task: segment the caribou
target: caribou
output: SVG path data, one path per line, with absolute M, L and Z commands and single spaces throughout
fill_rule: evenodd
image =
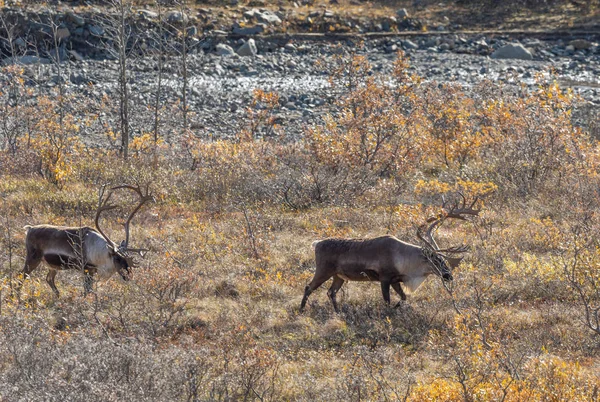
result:
M 447 282 L 453 280 L 452 270 L 458 266 L 462 258 L 454 256 L 468 251 L 469 246 L 463 245 L 440 249 L 434 238 L 434 232 L 447 219 L 466 220 L 468 216 L 477 216 L 481 210 L 474 208 L 478 201 L 478 197 L 468 204 L 466 197 L 459 193 L 460 197 L 451 204 L 443 201 L 441 212 L 418 227 L 417 236 L 423 243 L 423 247 L 402 241 L 393 236 L 384 236 L 368 239 L 349 239 L 331 238 L 313 242 L 312 246 L 315 252 L 316 271 L 311 282 L 306 286 L 300 308 L 302 313 L 311 293 L 332 277 L 333 281 L 327 293 L 333 305 L 335 312 L 340 313 L 335 296 L 346 281 L 379 281 L 384 301 L 390 306 L 390 286 L 405 301 L 406 297 L 403 287 L 410 293 L 415 291 L 429 275 L 435 275 Z
M 49 267 L 49 271 L 46 277 L 47 282 L 57 297 L 61 296 L 55 284 L 55 277 L 58 270 L 76 269 L 84 273 L 84 296 L 92 291 L 94 274 L 98 274 L 100 278 L 107 279 L 117 272 L 127 282 L 131 277 L 131 268 L 135 266 L 134 253 L 142 257 L 148 249 L 137 249 L 129 247 L 130 232 L 130 224 L 135 215 L 145 203 L 155 199 L 149 192 L 149 185 L 144 187 L 124 184 L 112 187 L 106 194 L 106 186 L 102 186 L 99 192 L 99 199 L 95 217 L 95 229 L 87 226 L 79 227 L 70 227 L 47 225 L 25 226 L 26 232 L 26 238 L 25 242 L 26 254 L 25 264 L 22 272 L 24 279 L 29 278 L 31 273 L 44 261 Z M 119 244 L 112 241 L 100 227 L 100 218 L 102 213 L 118 207 L 109 202 L 114 192 L 121 189 L 130 190 L 136 193 L 140 201 L 130 214 L 124 224 L 125 232 L 125 239 Z

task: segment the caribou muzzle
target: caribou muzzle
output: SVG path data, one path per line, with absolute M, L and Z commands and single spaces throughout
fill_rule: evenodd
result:
M 132 275 L 131 271 L 128 266 L 127 268 L 123 268 L 118 271 L 120 276 L 121 276 L 124 281 L 128 281 L 131 280 Z

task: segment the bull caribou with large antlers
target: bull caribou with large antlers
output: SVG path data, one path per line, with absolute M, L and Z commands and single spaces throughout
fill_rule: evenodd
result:
M 427 277 L 432 274 L 439 276 L 445 281 L 453 281 L 452 271 L 463 259 L 451 256 L 468 251 L 468 247 L 464 245 L 440 249 L 433 237 L 435 231 L 447 219 L 456 219 L 465 220 L 469 216 L 477 216 L 481 210 L 475 208 L 477 197 L 469 204 L 463 195 L 459 194 L 461 198 L 451 205 L 444 200 L 441 213 L 429 219 L 417 229 L 417 235 L 425 245 L 419 246 L 404 242 L 392 236 L 385 236 L 369 239 L 339 239 L 333 238 L 314 242 L 316 265 L 316 272 L 311 282 L 306 287 L 300 308 L 302 312 L 310 294 L 329 279 L 333 277 L 332 285 L 327 292 L 336 312 L 339 312 L 335 295 L 346 281 L 377 281 L 381 283 L 382 294 L 386 303 L 390 305 L 390 286 L 398 293 L 402 300 L 407 300 L 401 284 L 410 292 L 416 290 Z
M 44 260 L 50 268 L 46 280 L 56 295 L 60 295 L 54 281 L 58 270 L 75 269 L 84 272 L 84 290 L 86 294 L 92 291 L 93 277 L 96 273 L 103 278 L 109 278 L 117 271 L 125 281 L 130 279 L 130 268 L 134 266 L 133 252 L 143 257 L 144 249 L 129 248 L 130 230 L 130 225 L 134 216 L 146 202 L 154 199 L 149 192 L 149 186 L 144 187 L 125 184 L 110 188 L 106 193 L 106 186 L 100 188 L 98 206 L 95 217 L 95 229 L 86 226 L 82 227 L 67 227 L 48 225 L 24 226 L 27 231 L 25 244 L 27 253 L 24 267 L 22 273 L 26 279 Z M 126 189 L 135 192 L 139 197 L 139 202 L 125 222 L 125 240 L 118 245 L 109 238 L 100 227 L 100 216 L 104 212 L 118 207 L 110 203 L 113 192 L 121 189 Z

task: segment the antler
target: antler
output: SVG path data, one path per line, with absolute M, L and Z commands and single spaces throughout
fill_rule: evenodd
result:
M 106 184 L 100 188 L 99 192 L 99 196 L 98 207 L 96 213 L 95 220 L 95 224 L 96 228 L 100 234 L 104 237 L 108 244 L 112 246 L 114 244 L 106 234 L 101 230 L 99 223 L 100 216 L 102 212 L 117 208 L 116 207 L 118 206 L 108 203 L 112 195 L 112 188 L 109 192 L 106 198 L 104 198 L 105 191 L 106 187 Z
M 128 247 L 129 243 L 130 233 L 130 224 L 132 220 L 135 215 L 146 202 L 150 201 L 154 201 L 154 197 L 150 194 L 149 189 L 149 184 L 146 185 L 144 189 L 139 185 L 135 186 L 127 184 L 124 184 L 111 188 L 111 191 L 119 189 L 128 189 L 133 191 L 139 195 L 140 199 L 138 204 L 128 217 L 124 225 L 125 229 L 125 239 L 120 247 L 123 251 L 134 252 L 139 254 L 143 257 L 143 252 L 148 251 L 147 249 L 134 249 Z
M 433 237 L 432 233 L 436 226 L 440 225 L 442 221 L 442 217 L 441 214 L 436 217 L 432 217 L 428 219 L 426 223 L 420 226 L 417 231 L 417 235 L 430 249 L 434 250 L 438 250 L 439 248 Z M 424 227 L 426 227 L 428 223 L 431 223 L 429 227 L 426 232 L 427 239 L 423 236 L 422 232 Z
M 453 218 L 457 219 L 466 220 L 465 215 L 477 216 L 481 210 L 473 208 L 479 200 L 479 197 L 475 197 L 472 203 L 467 207 L 467 201 L 465 196 L 460 192 L 457 194 L 461 197 L 462 201 L 458 200 L 453 205 L 446 214 L 445 218 Z M 442 208 L 447 210 L 446 203 L 444 200 Z
M 446 219 L 450 218 L 466 220 L 466 216 L 477 216 L 481 209 L 473 209 L 479 199 L 477 196 L 467 207 L 467 201 L 465 196 L 461 192 L 457 192 L 461 199 L 455 201 L 450 208 L 447 201 L 443 199 L 442 208 L 442 212 L 435 217 L 429 218 L 426 223 L 420 226 L 417 231 L 417 235 L 425 244 L 428 248 L 445 257 L 442 253 L 457 254 L 469 251 L 469 246 L 465 245 L 454 246 L 444 249 L 440 249 L 434 239 L 433 234 L 437 227 L 441 225 Z M 422 232 L 427 225 L 429 225 L 424 236 Z
M 133 191 L 139 195 L 140 199 L 139 203 L 129 215 L 124 225 L 125 229 L 125 240 L 116 249 L 123 257 L 128 259 L 133 262 L 128 253 L 136 253 L 143 257 L 145 252 L 150 250 L 141 248 L 137 249 L 131 248 L 128 247 L 130 235 L 130 223 L 135 215 L 146 202 L 150 201 L 154 201 L 154 197 L 149 193 L 149 184 L 143 188 L 139 185 L 135 186 L 127 184 L 111 187 L 105 198 L 106 189 L 107 185 L 103 185 L 99 191 L 99 199 L 95 219 L 95 225 L 97 230 L 105 239 L 111 247 L 115 244 L 102 230 L 99 224 L 100 216 L 102 212 L 117 208 L 117 205 L 111 204 L 109 202 L 115 190 L 124 189 L 128 189 Z

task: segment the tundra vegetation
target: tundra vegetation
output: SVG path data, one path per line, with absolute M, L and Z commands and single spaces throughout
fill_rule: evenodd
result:
M 133 106 L 128 115 L 128 152 L 116 141 L 123 117 L 118 100 L 95 103 L 63 93 L 51 98 L 34 97 L 24 69 L 17 66 L 3 67 L 7 80 L 0 85 L 0 400 L 250 400 L 565 401 L 590 401 L 599 399 L 600 331 L 600 148 L 597 139 L 572 124 L 571 112 L 579 100 L 550 79 L 539 78 L 536 91 L 488 82 L 473 88 L 427 82 L 407 72 L 407 60 L 399 53 L 394 76 L 379 76 L 363 56 L 340 58 L 330 80 L 341 95 L 321 125 L 306 128 L 303 138 L 285 138 L 276 123 L 277 94 L 258 91 L 237 138 L 219 139 L 176 120 L 194 117 L 179 101 L 160 98 L 152 111 Z M 438 212 L 442 197 L 457 192 L 483 200 L 479 217 L 471 222 L 448 222 L 436 232 L 440 244 L 469 244 L 471 249 L 446 286 L 433 276 L 395 310 L 382 301 L 378 284 L 350 282 L 339 292 L 340 314 L 334 312 L 324 286 L 313 293 L 303 314 L 298 309 L 305 287 L 315 271 L 312 241 L 329 237 L 372 237 L 389 234 L 418 245 L 417 228 Z M 25 255 L 25 225 L 42 223 L 70 226 L 91 225 L 98 201 L 97 188 L 124 183 L 151 183 L 156 202 L 138 212 L 130 236 L 151 250 L 125 283 L 117 277 L 95 284 L 93 295 L 83 296 L 83 276 L 73 271 L 60 271 L 61 298 L 56 298 L 39 269 L 21 288 L 17 286 Z M 117 239 L 129 210 L 112 209 L 103 215 L 103 230 Z M 97 141 L 85 141 L 90 132 Z

